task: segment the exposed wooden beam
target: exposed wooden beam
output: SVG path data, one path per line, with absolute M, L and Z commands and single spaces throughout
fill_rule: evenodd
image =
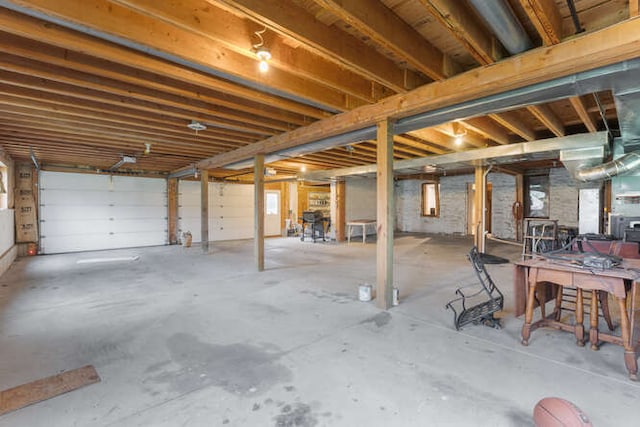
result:
M 316 53 L 371 79 L 398 92 L 404 92 L 425 83 L 424 79 L 412 72 L 399 69 L 396 64 L 373 48 L 365 44 L 356 38 L 342 33 L 338 30 L 323 24 L 299 6 L 291 1 L 275 0 L 225 0 L 224 3 L 288 38 L 296 41 L 311 49 Z M 207 0 L 212 4 L 224 7 L 215 0 Z
M 597 132 L 597 126 L 594 120 L 592 119 L 582 98 L 578 96 L 569 98 L 572 105 L 589 132 Z
M 640 32 L 640 20 L 634 18 L 599 31 L 582 35 L 554 46 L 530 51 L 494 64 L 489 67 L 470 71 L 445 80 L 422 86 L 406 94 L 395 95 L 373 105 L 365 106 L 259 142 L 243 148 L 204 160 L 199 164 L 209 167 L 218 167 L 249 158 L 259 152 L 268 153 L 300 145 L 320 139 L 369 126 L 386 117 L 400 118 L 515 89 L 556 78 L 638 57 L 640 50 L 640 40 L 634 35 Z
M 304 125 L 310 122 L 305 116 L 271 108 L 267 108 L 263 105 L 237 98 L 233 98 L 226 94 L 210 90 L 208 87 L 187 83 L 164 76 L 96 58 L 83 54 L 9 34 L 3 34 L 0 38 L 0 51 L 5 53 L 51 65 L 55 65 L 61 68 L 103 77 L 107 81 L 112 80 L 129 84 L 149 90 L 158 91 L 193 100 L 204 101 L 215 107 L 224 114 L 236 114 L 240 110 L 246 115 L 265 117 L 287 124 Z
M 265 221 L 265 208 L 264 163 L 264 154 L 257 154 L 254 158 L 254 254 L 257 270 L 264 271 L 264 243 Z
M 500 144 L 508 144 L 513 142 L 506 131 L 488 118 L 480 117 L 469 119 L 459 122 L 466 128 L 478 133 L 486 138 L 490 139 Z
M 178 180 L 175 178 L 167 179 L 167 217 L 168 233 L 167 237 L 170 245 L 175 245 L 178 241 L 177 231 L 178 229 Z
M 564 126 L 560 118 L 546 105 L 541 104 L 539 105 L 532 105 L 527 107 L 527 110 L 533 114 L 539 121 L 549 129 L 557 136 L 565 136 L 565 131 Z
M 480 64 L 484 65 L 492 63 L 499 59 L 494 48 L 494 41 L 487 31 L 483 27 L 477 19 L 462 2 L 454 0 L 420 0 L 424 7 L 448 29 L 452 34 Z
M 387 120 L 377 123 L 377 170 L 376 174 L 377 198 L 377 211 L 376 272 L 376 305 L 382 309 L 389 309 L 392 305 L 393 281 L 393 250 L 395 215 L 393 169 L 393 124 Z
M 195 70 L 191 70 L 181 66 L 145 55 L 141 55 L 134 51 L 111 43 L 81 34 L 54 24 L 28 17 L 6 9 L 0 8 L 0 26 L 3 31 L 59 47 L 69 52 L 81 52 L 94 57 L 164 76 L 187 83 L 216 90 L 228 95 L 250 100 L 264 105 L 295 112 L 302 115 L 317 118 L 325 118 L 331 114 L 317 108 L 266 93 L 259 92 L 252 89 L 218 79 Z
M 521 137 L 527 141 L 533 141 L 537 138 L 533 129 L 532 129 L 513 112 L 507 112 L 499 114 L 489 114 L 489 117 L 506 128 L 510 130 Z
M 237 79 L 257 85 L 265 85 L 280 93 L 290 95 L 332 109 L 343 111 L 351 108 L 353 100 L 345 99 L 344 94 L 338 90 L 306 80 L 273 67 L 267 75 L 261 75 L 257 69 L 255 60 L 240 54 L 217 42 L 199 34 L 194 33 L 105 0 L 9 0 L 15 4 L 25 9 L 38 12 L 46 16 L 61 20 L 79 28 L 91 30 L 95 34 L 133 43 L 150 53 L 166 55 L 176 61 L 184 61 L 193 68 L 202 68 L 212 73 L 221 73 L 228 79 Z
M 258 41 L 253 31 L 262 30 L 259 25 L 228 12 L 202 0 L 181 0 L 179 3 L 153 0 L 110 0 L 125 6 L 153 19 L 159 19 L 169 24 L 218 42 L 230 50 L 247 57 L 254 62 L 254 68 L 259 65 L 251 45 Z M 326 60 L 303 49 L 295 49 L 265 32 L 266 45 L 271 51 L 270 69 L 275 67 L 292 74 L 337 89 L 371 103 L 377 99 L 372 98 L 371 81 L 351 71 Z
M 445 55 L 438 49 L 425 39 L 413 28 L 406 23 L 382 3 L 363 0 L 314 0 L 319 4 L 372 39 L 379 45 L 397 54 L 418 70 L 433 79 L 437 80 L 447 77 L 445 73 Z
M 542 39 L 544 44 L 548 46 L 559 43 L 562 39 L 562 18 L 558 8 L 554 0 L 520 0 L 520 3 Z
M 201 203 L 201 248 L 204 253 L 208 253 L 209 247 L 209 173 L 207 169 L 203 169 L 200 171 Z

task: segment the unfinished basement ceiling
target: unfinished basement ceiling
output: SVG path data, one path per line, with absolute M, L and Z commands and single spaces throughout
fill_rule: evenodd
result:
M 315 122 L 471 70 L 482 69 L 523 53 L 510 54 L 469 2 L 454 0 L 385 0 L 378 2 L 318 0 L 186 0 L 179 2 L 159 2 L 151 0 L 0 0 L 0 148 L 16 160 L 29 161 L 32 154 L 44 168 L 64 167 L 106 170 L 129 155 L 137 162 L 123 164 L 118 171 L 166 174 L 194 166 L 197 162 L 297 129 Z M 618 130 L 616 107 L 611 90 L 600 88 L 579 95 L 458 119 L 395 136 L 394 159 L 402 160 L 609 129 Z M 628 20 L 631 6 L 629 1 L 611 0 L 542 1 L 510 0 L 504 4 L 511 9 L 531 47 L 550 46 Z M 282 175 L 296 174 L 304 164 L 308 170 L 343 168 L 376 163 L 376 141 L 367 140 L 280 160 L 270 164 Z M 264 45 L 272 54 L 267 73 L 259 72 L 255 50 L 262 28 Z M 210 173 L 215 177 L 251 177 L 240 171 L 217 168 Z M 207 128 L 197 132 L 186 126 L 195 119 Z M 577 27 L 567 4 L 575 4 Z M 464 133 L 463 145 L 454 144 L 458 133 Z

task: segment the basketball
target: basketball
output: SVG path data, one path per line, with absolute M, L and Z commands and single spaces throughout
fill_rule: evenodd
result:
M 547 397 L 539 401 L 534 407 L 533 416 L 534 422 L 536 427 L 592 427 L 589 417 L 579 408 L 569 401 L 555 397 Z

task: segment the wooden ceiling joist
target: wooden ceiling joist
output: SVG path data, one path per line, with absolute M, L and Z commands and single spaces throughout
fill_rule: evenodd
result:
M 222 166 L 251 157 L 258 152 L 266 153 L 293 147 L 334 135 L 374 125 L 381 119 L 403 117 L 534 84 L 581 71 L 619 62 L 636 57 L 640 43 L 635 34 L 640 31 L 640 20 L 629 20 L 597 32 L 587 34 L 553 46 L 524 53 L 514 58 L 506 59 L 489 67 L 460 74 L 445 80 L 425 85 L 406 94 L 392 96 L 374 105 L 366 106 L 328 118 L 305 127 L 273 137 L 240 149 L 201 161 L 198 165 L 202 168 Z

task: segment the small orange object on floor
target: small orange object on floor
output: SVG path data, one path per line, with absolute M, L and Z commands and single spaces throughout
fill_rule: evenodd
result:
M 587 415 L 582 410 L 572 403 L 564 399 L 553 397 L 547 397 L 539 401 L 534 408 L 533 415 L 534 422 L 536 427 L 593 427 Z

